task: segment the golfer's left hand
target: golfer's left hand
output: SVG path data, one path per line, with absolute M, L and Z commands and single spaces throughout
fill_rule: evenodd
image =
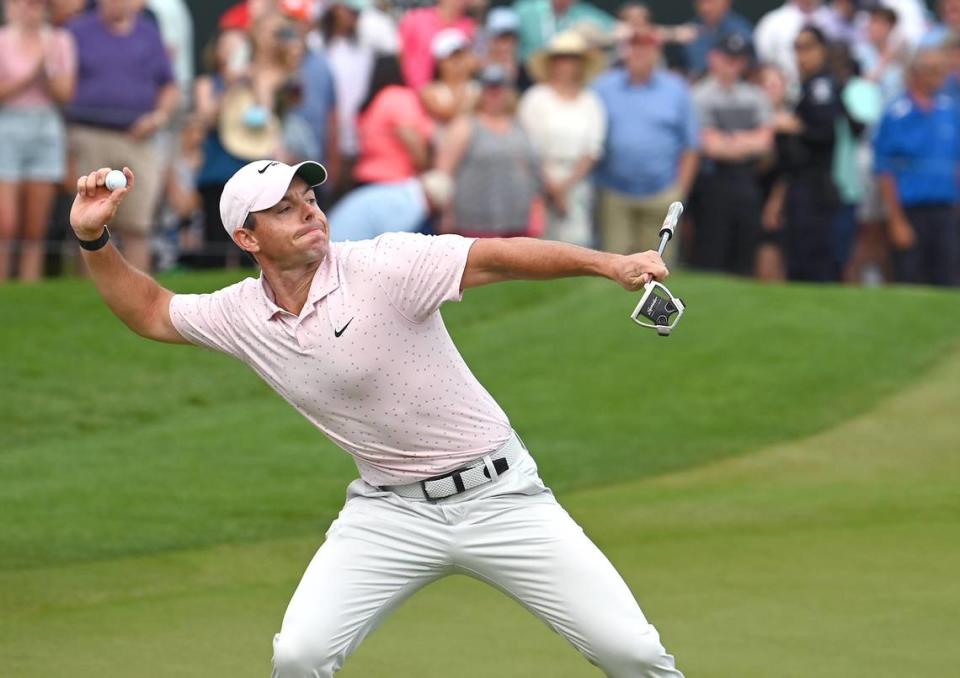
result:
M 659 254 L 655 251 L 649 251 L 628 255 L 620 255 L 614 264 L 614 280 L 629 291 L 636 291 L 652 280 L 662 281 L 668 277 L 669 271 Z

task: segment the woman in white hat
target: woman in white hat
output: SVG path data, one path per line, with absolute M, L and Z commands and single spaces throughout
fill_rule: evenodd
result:
M 605 117 L 600 99 L 585 85 L 605 67 L 603 56 L 591 48 L 579 33 L 568 31 L 555 36 L 546 48 L 534 54 L 529 61 L 529 72 L 539 82 L 522 96 L 519 108 L 520 120 L 541 160 L 550 200 L 545 233 L 546 238 L 587 246 L 593 243 L 592 212 L 593 189 L 588 176 L 602 152 L 605 133 Z
M 475 60 L 470 50 L 470 41 L 464 33 L 455 27 L 439 31 L 432 41 L 431 48 L 435 63 L 433 80 L 422 89 L 421 96 L 425 110 L 438 125 L 445 126 L 456 117 L 471 112 L 477 103 L 481 89 L 471 78 L 476 66 Z

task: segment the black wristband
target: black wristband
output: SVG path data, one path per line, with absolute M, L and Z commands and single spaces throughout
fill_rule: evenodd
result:
M 81 248 L 90 251 L 96 251 L 103 248 L 110 241 L 110 235 L 106 226 L 104 226 L 102 234 L 96 240 L 83 240 L 78 238 L 78 243 Z

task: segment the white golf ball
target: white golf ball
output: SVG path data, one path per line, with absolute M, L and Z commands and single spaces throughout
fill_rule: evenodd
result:
M 123 172 L 119 170 L 112 170 L 106 175 L 105 182 L 106 188 L 111 191 L 113 191 L 127 187 L 127 179 Z

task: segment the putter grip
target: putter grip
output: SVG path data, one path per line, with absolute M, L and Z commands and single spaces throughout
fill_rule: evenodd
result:
M 666 234 L 671 239 L 683 210 L 682 202 L 676 201 L 669 206 L 667 213 L 659 233 L 659 237 L 663 238 Z

